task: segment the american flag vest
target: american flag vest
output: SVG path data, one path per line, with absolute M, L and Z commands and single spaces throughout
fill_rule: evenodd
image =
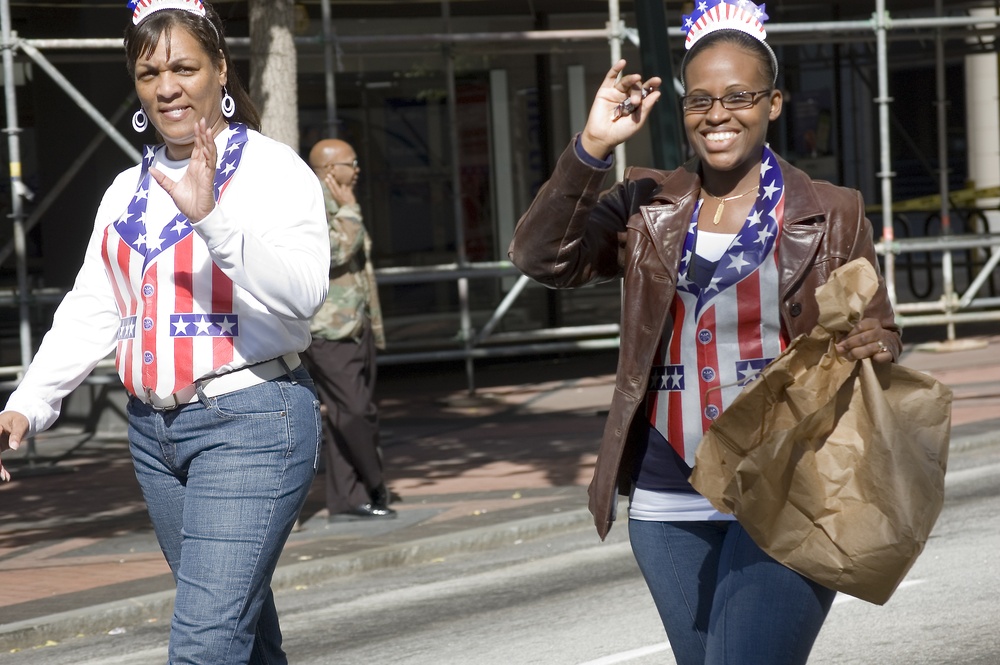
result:
M 784 185 L 776 156 L 764 146 L 758 196 L 745 223 L 719 262 L 709 285 L 703 289 L 686 278 L 695 247 L 700 203 L 691 220 L 679 269 L 678 285 L 670 309 L 673 327 L 665 331 L 659 353 L 659 362 L 652 368 L 647 395 L 647 414 L 649 421 L 689 465 L 693 465 L 695 451 L 704 433 L 739 393 L 787 344 L 781 329 L 777 240 L 782 228 L 784 204 Z
M 185 216 L 178 212 L 155 237 L 148 236 L 146 211 L 151 181 L 149 170 L 154 161 L 156 146 L 145 146 L 137 190 L 124 214 L 104 231 L 102 255 L 121 318 L 117 336 L 116 368 L 125 387 L 132 395 L 143 395 L 148 391 L 165 398 L 236 360 L 234 344 L 239 334 L 239 316 L 233 310 L 235 284 L 213 262 L 207 248 Z M 247 131 L 245 125 L 233 123 L 229 125 L 229 136 L 214 178 L 215 200 L 220 203 L 241 162 Z

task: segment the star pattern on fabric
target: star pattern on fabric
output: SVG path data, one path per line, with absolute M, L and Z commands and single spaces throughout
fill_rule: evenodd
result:
M 231 313 L 200 313 L 196 314 L 170 314 L 171 336 L 176 338 L 191 337 L 238 337 L 238 315 Z
M 726 269 L 734 269 L 739 274 L 741 275 L 743 268 L 752 264 L 744 259 L 745 252 L 741 252 L 737 255 L 733 256 L 729 256 L 730 262 Z
M 756 359 L 748 359 L 740 360 L 735 363 L 738 382 L 740 386 L 745 386 L 754 380 L 760 373 L 774 358 L 758 358 Z
M 179 213 L 163 227 L 158 237 L 154 237 L 146 230 L 146 211 L 151 183 L 149 169 L 155 159 L 157 146 L 147 145 L 144 149 L 142 166 L 139 184 L 126 212 L 113 226 L 125 243 L 131 248 L 144 256 L 143 270 L 161 254 L 174 246 L 193 232 L 193 227 L 184 215 Z M 216 199 L 220 198 L 221 192 L 231 179 L 239 166 L 248 132 L 243 124 L 233 123 L 222 133 L 227 142 L 213 182 Z
M 680 263 L 677 291 L 697 296 L 696 317 L 709 306 L 714 295 L 734 285 L 754 272 L 772 249 L 779 234 L 778 209 L 784 200 L 784 184 L 780 169 L 773 168 L 776 164 L 774 154 L 765 145 L 760 171 L 762 175 L 757 198 L 743 225 L 717 264 L 716 273 L 703 289 L 686 277 L 697 241 L 697 223 L 703 204 L 701 200 L 696 207 L 684 246 L 683 258 Z
M 135 335 L 137 316 L 129 316 L 121 319 L 116 338 L 120 340 L 134 339 Z
M 648 390 L 649 392 L 672 391 L 684 391 L 684 365 L 675 365 L 653 366 L 650 376 Z

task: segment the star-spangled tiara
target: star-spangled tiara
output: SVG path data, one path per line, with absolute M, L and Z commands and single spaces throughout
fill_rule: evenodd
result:
M 206 10 L 202 0 L 129 0 L 127 7 L 133 11 L 132 21 L 134 25 L 138 25 L 141 21 L 154 13 L 162 10 L 173 9 L 186 11 L 204 17 L 206 16 Z
M 686 34 L 685 48 L 689 53 L 695 43 L 707 35 L 722 30 L 734 30 L 745 33 L 760 42 L 768 54 L 773 66 L 774 78 L 770 85 L 775 85 L 777 80 L 778 64 L 776 55 L 766 40 L 766 31 L 763 24 L 769 17 L 765 12 L 765 3 L 758 6 L 751 0 L 697 0 L 695 11 L 689 15 L 683 15 L 681 30 Z M 682 65 L 681 84 L 685 84 Z
M 695 11 L 689 15 L 683 15 L 681 30 L 686 34 L 685 49 L 690 49 L 702 37 L 718 30 L 729 29 L 741 31 L 765 43 L 767 34 L 762 23 L 768 19 L 763 2 L 759 7 L 750 0 L 737 0 L 733 2 L 725 0 L 697 0 Z

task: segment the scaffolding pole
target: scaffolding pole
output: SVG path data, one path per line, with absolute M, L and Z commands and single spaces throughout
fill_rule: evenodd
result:
M 622 56 L 622 45 L 625 33 L 624 23 L 621 19 L 619 0 L 609 0 L 609 20 L 607 26 L 607 36 L 609 44 L 611 65 L 615 64 Z M 626 162 L 626 149 L 624 143 L 620 143 L 614 149 L 615 161 L 615 176 L 618 181 L 623 180 Z M 597 155 L 598 158 L 605 158 L 605 155 Z
M 462 183 L 461 178 L 459 121 L 454 53 L 452 48 L 446 45 L 443 50 L 447 91 L 447 112 L 450 129 L 450 154 L 452 181 L 452 201 L 455 229 L 455 237 L 457 261 L 460 269 L 466 268 L 469 264 L 465 242 L 465 232 Z M 457 284 L 460 312 L 460 334 L 465 356 L 465 364 L 468 393 L 472 396 L 475 392 L 474 357 L 472 353 L 473 336 L 469 296 L 469 280 L 465 277 L 458 277 Z M 442 15 L 444 19 L 446 31 L 450 33 L 451 25 L 450 0 L 441 0 Z
M 885 0 L 876 0 L 876 10 L 873 19 L 876 41 L 877 79 L 877 94 L 879 138 L 880 170 L 877 174 L 881 182 L 883 217 L 883 243 L 890 244 L 894 237 L 892 210 L 892 179 L 895 175 L 891 169 L 890 124 L 889 104 L 893 101 L 888 92 L 887 42 L 886 35 L 888 28 L 888 15 L 885 9 Z M 890 302 L 894 308 L 897 302 L 895 275 L 895 257 L 891 254 L 885 254 L 885 282 Z
M 25 190 L 22 180 L 22 168 L 20 146 L 20 135 L 22 130 L 19 126 L 14 58 L 16 35 L 12 33 L 9 0 L 0 0 L 0 27 L 2 31 L 2 58 L 7 125 L 4 131 L 7 135 L 10 185 L 12 233 L 16 258 L 16 276 L 19 296 L 18 300 L 20 353 L 22 368 L 18 375 L 18 381 L 32 358 L 32 342 L 28 304 L 30 295 L 27 274 L 24 217 L 22 196 Z
M 470 264 L 465 253 L 460 171 L 454 62 L 455 48 L 467 44 L 500 44 L 518 42 L 542 44 L 607 40 L 611 46 L 613 60 L 619 56 L 623 36 L 628 34 L 621 19 L 618 0 L 609 0 L 609 20 L 605 29 L 543 30 L 452 33 L 448 0 L 442 0 L 442 12 L 446 20 L 446 32 L 391 35 L 336 35 L 326 26 L 321 35 L 295 38 L 298 46 L 323 48 L 326 56 L 341 46 L 367 48 L 376 45 L 423 45 L 444 48 L 446 75 L 448 79 L 448 111 L 452 127 L 452 167 L 455 190 L 454 203 L 458 260 L 454 267 L 461 303 L 461 332 L 463 348 L 459 353 L 466 359 L 472 388 L 471 358 L 483 356 L 483 349 L 473 349 L 485 336 L 473 336 L 468 299 L 468 272 L 479 264 Z M 818 33 L 830 34 L 830 41 L 850 41 L 849 34 L 874 33 L 877 50 L 878 78 L 877 102 L 880 143 L 880 170 L 883 204 L 883 237 L 880 246 L 884 248 L 887 286 L 893 303 L 897 305 L 892 214 L 892 189 L 891 154 L 889 143 L 888 44 L 889 39 L 921 39 L 930 30 L 943 42 L 945 30 L 973 28 L 978 31 L 1000 24 L 1000 16 L 942 16 L 942 2 L 936 0 L 935 16 L 930 18 L 890 19 L 883 0 L 877 0 L 871 20 L 790 23 L 768 26 L 775 42 L 790 43 L 797 37 L 814 40 Z M 13 67 L 13 52 L 19 48 L 52 77 L 105 132 L 137 161 L 138 155 L 109 123 L 102 123 L 100 115 L 38 51 L 45 49 L 122 49 L 121 39 L 20 39 L 10 31 L 9 0 L 0 0 L 6 22 L 3 37 L 5 72 Z M 19 168 L 19 155 L 11 152 L 12 185 L 18 210 L 12 212 L 16 238 L 19 222 L 22 244 L 24 231 L 18 193 L 23 191 L 19 173 L 15 174 L 14 164 Z M 25 277 L 23 284 L 19 283 L 22 328 L 27 325 L 26 307 L 30 297 Z M 334 86 L 328 81 L 327 122 L 335 122 L 336 100 L 328 95 Z M 17 144 L 17 123 L 8 112 L 8 143 Z M 7 104 L 16 106 L 16 91 L 8 73 L 6 84 Z M 947 187 L 946 174 L 942 174 L 942 213 L 946 214 Z M 228 43 L 235 48 L 250 46 L 248 38 L 231 38 Z M 682 33 L 678 27 L 667 30 L 669 37 L 681 38 Z M 936 61 L 943 60 L 943 43 L 935 52 Z M 499 322 L 494 315 L 489 324 L 491 331 Z M 327 56 L 326 67 L 329 77 L 332 66 Z M 330 0 L 320 0 L 328 11 Z M 618 158 L 618 165 L 623 168 L 626 159 Z M 952 310 L 945 310 L 945 318 L 956 313 Z M 938 102 L 943 100 L 943 93 L 939 91 Z M 938 116 L 944 112 L 939 103 Z M 30 330 L 27 345 L 30 354 Z
M 16 276 L 18 291 L 19 339 L 21 366 L 16 376 L 17 382 L 21 379 L 32 357 L 32 339 L 28 306 L 30 295 L 27 272 L 26 243 L 22 197 L 26 190 L 22 180 L 22 167 L 20 145 L 20 136 L 22 129 L 19 125 L 14 58 L 16 37 L 11 28 L 9 0 L 0 0 L 0 31 L 2 35 L 2 59 L 7 126 L 4 130 L 7 135 L 9 167 L 12 233 L 16 258 Z M 25 455 L 30 469 L 34 470 L 38 460 L 34 437 L 27 437 Z
M 942 32 L 939 28 L 935 33 L 935 59 L 936 113 L 938 137 L 937 143 L 939 167 L 939 183 L 941 235 L 946 238 L 952 234 L 949 203 L 947 128 L 947 104 L 944 55 L 944 42 Z M 942 256 L 943 301 L 946 312 L 950 313 L 954 299 L 953 257 L 951 251 L 945 251 Z M 954 322 L 948 322 L 946 328 L 947 341 L 954 341 L 956 335 Z M 935 13 L 939 16 L 943 15 L 943 0 L 935 0 Z
M 335 61 L 331 7 L 330 0 L 322 0 L 321 4 L 325 74 L 326 111 L 327 115 L 327 135 L 331 138 L 338 138 L 339 129 L 337 115 L 335 83 Z

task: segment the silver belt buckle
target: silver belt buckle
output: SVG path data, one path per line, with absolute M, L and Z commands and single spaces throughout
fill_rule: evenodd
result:
M 176 393 L 172 393 L 170 397 L 172 398 L 174 403 L 172 405 L 160 406 L 153 404 L 152 399 L 152 392 L 149 387 L 145 388 L 146 402 L 153 410 L 160 411 L 168 411 L 176 409 L 181 405 L 178 401 Z

